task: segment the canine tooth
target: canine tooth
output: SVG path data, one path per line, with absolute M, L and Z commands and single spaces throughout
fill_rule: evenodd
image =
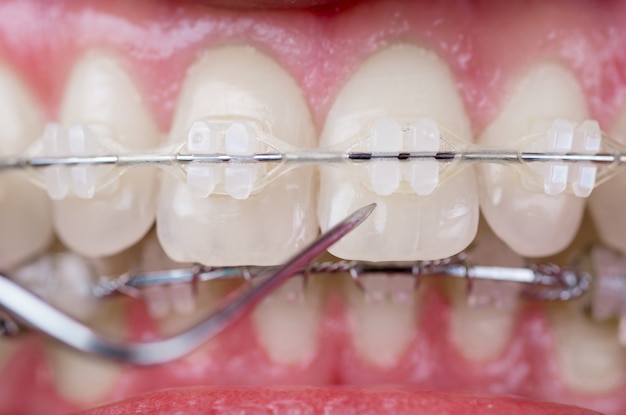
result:
M 262 170 L 253 164 L 237 164 L 233 162 L 219 167 L 224 168 L 223 181 L 228 194 L 211 194 L 206 198 L 194 197 L 189 186 L 170 177 L 164 177 L 158 210 L 157 227 L 159 239 L 169 257 L 179 262 L 197 262 L 213 265 L 274 265 L 281 262 L 312 239 L 317 233 L 317 223 L 312 210 L 314 201 L 312 168 L 306 167 L 292 170 L 275 179 L 257 192 L 251 193 L 250 183 Z M 269 134 L 299 147 L 312 147 L 315 139 L 315 129 L 305 101 L 300 90 L 292 78 L 273 60 L 251 47 L 232 46 L 206 51 L 189 69 L 182 88 L 170 136 L 171 141 L 175 141 L 186 135 L 194 121 L 220 117 L 232 120 L 224 135 L 224 151 L 243 155 L 258 150 L 257 135 L 248 124 L 238 120 L 261 120 L 266 126 Z M 255 71 L 247 71 L 251 67 L 256 67 Z M 207 193 L 207 188 L 198 193 Z
M 572 304 L 568 306 L 553 307 L 549 308 L 549 319 L 554 334 L 556 355 L 563 383 L 574 392 L 597 395 L 601 395 L 612 392 L 626 381 L 626 352 L 617 340 L 615 333 L 616 329 L 615 324 L 609 322 L 605 323 L 593 322 L 585 316 L 578 305 Z
M 524 256 L 548 256 L 561 251 L 572 241 L 578 229 L 584 208 L 584 201 L 571 194 L 563 193 L 556 196 L 545 194 L 543 189 L 533 188 L 526 184 L 511 167 L 498 164 L 480 164 L 478 168 L 480 182 L 480 200 L 482 212 L 493 231 L 515 251 Z M 529 126 L 543 120 L 583 120 L 586 114 L 585 97 L 577 82 L 569 71 L 556 64 L 543 64 L 535 67 L 518 83 L 500 112 L 478 139 L 481 145 L 506 146 L 511 144 L 512 138 L 520 138 L 530 135 Z M 569 172 L 565 164 L 556 163 L 545 174 L 545 192 L 559 194 L 567 184 Z M 551 131 L 552 146 L 556 149 L 571 149 L 572 127 L 569 123 L 557 121 Z
M 294 277 L 289 280 L 278 290 L 258 306 L 252 315 L 253 324 L 256 329 L 258 340 L 269 357 L 274 363 L 286 365 L 303 363 L 313 353 L 317 344 L 322 302 L 322 287 L 320 282 L 313 277 L 305 284 L 304 277 Z
M 369 275 L 365 274 L 360 276 L 358 281 L 364 285 L 362 289 L 351 281 L 346 281 L 346 291 L 349 308 L 353 323 L 353 336 L 354 346 L 363 359 L 379 367 L 391 367 L 395 366 L 415 335 L 417 318 L 418 318 L 417 299 L 418 295 L 408 280 L 415 280 L 408 277 L 398 277 L 391 275 Z M 389 284 L 397 278 L 399 284 Z M 399 292 L 401 288 L 409 289 L 401 294 Z
M 406 150 L 410 152 L 435 152 L 439 150 L 440 144 L 440 132 L 438 127 L 432 118 L 421 118 L 412 124 L 405 145 Z M 427 196 L 431 194 L 435 189 L 439 181 L 439 162 L 432 160 L 424 160 L 422 161 L 413 161 L 410 165 L 405 167 L 405 177 L 411 187 L 418 195 Z
M 392 119 L 384 118 L 375 124 L 372 130 L 371 147 L 372 152 L 399 152 L 402 147 L 402 132 L 401 125 Z M 389 195 L 395 191 L 400 184 L 401 178 L 401 167 L 398 163 L 382 161 L 373 161 L 369 167 L 370 177 L 371 182 L 374 189 L 377 194 L 383 196 Z
M 53 235 L 50 202 L 45 192 L 30 183 L 18 173 L 4 172 L 0 176 L 0 240 L 0 268 L 8 270 L 16 266 L 24 260 L 44 250 L 52 240 Z M 0 134 L 0 156 L 9 156 L 21 154 L 43 131 L 43 115 L 34 98 L 20 79 L 0 62 Z
M 624 209 L 626 205 L 626 172 L 619 172 L 612 178 L 595 189 L 589 199 L 589 206 L 596 228 L 603 243 L 626 254 L 626 215 Z M 609 134 L 622 144 L 626 143 L 626 105 L 616 118 L 615 124 Z
M 470 169 L 451 177 L 431 192 L 435 179 L 433 165 L 416 163 L 403 173 L 415 191 L 398 190 L 385 197 L 371 191 L 351 169 L 324 165 L 320 169 L 320 195 L 318 201 L 318 217 L 324 231 L 352 211 L 368 203 L 377 202 L 378 208 L 366 222 L 331 248 L 330 252 L 342 258 L 384 261 L 427 259 L 437 259 L 453 255 L 464 249 L 474 237 L 478 221 L 478 199 L 474 172 Z M 454 81 L 444 62 L 433 53 L 410 45 L 398 45 L 380 51 L 364 62 L 343 87 L 328 114 L 321 140 L 321 147 L 338 146 L 359 135 L 373 119 L 387 118 L 416 121 L 414 128 L 418 133 L 407 142 L 413 146 L 416 139 L 426 139 L 417 147 L 434 148 L 432 125 L 422 119 L 427 116 L 438 120 L 439 124 L 465 139 L 471 138 L 470 126 Z M 382 186 L 384 176 L 376 174 L 375 180 L 381 180 L 382 194 L 396 187 L 396 171 L 386 173 L 393 178 Z M 389 147 L 397 147 L 397 128 L 393 126 L 392 143 Z M 386 139 L 381 138 L 381 148 L 389 148 Z M 422 173 L 426 174 L 422 181 L 416 177 Z M 389 162 L 389 166 L 403 163 Z
M 95 185 L 103 172 L 103 166 L 72 166 L 70 171 L 72 191 L 78 196 L 89 200 L 69 197 L 54 202 L 54 221 L 57 233 L 63 242 L 74 251 L 90 257 L 108 256 L 119 252 L 137 242 L 153 224 L 156 208 L 157 180 L 156 171 L 150 168 L 131 169 L 118 179 L 116 184 L 95 193 Z M 60 113 L 60 122 L 69 129 L 67 140 L 70 153 L 89 153 L 103 151 L 99 147 L 100 131 L 97 127 L 101 125 L 112 128 L 112 138 L 125 148 L 143 150 L 154 148 L 159 143 L 160 135 L 155 122 L 132 80 L 115 57 L 102 51 L 90 51 L 77 61 L 66 87 Z M 89 130 L 78 124 L 89 124 Z

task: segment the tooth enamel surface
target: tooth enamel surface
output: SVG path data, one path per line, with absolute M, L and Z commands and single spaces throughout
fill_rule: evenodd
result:
M 45 192 L 37 188 L 17 173 L 3 171 L 0 175 L 0 268 L 6 270 L 14 267 L 24 260 L 44 250 L 53 238 L 52 226 L 51 207 Z M 16 155 L 21 153 L 43 132 L 43 115 L 23 83 L 10 70 L 0 63 L 0 129 L 0 156 Z
M 60 396 L 71 402 L 79 404 L 87 404 L 92 406 L 102 403 L 113 389 L 118 381 L 122 368 L 120 364 L 77 352 L 57 343 L 50 343 L 47 347 L 47 354 L 55 387 Z M 117 301 L 103 305 L 97 320 L 93 321 L 91 325 L 100 332 L 119 341 L 124 337 L 124 307 Z
M 455 280 L 449 284 L 451 301 L 450 338 L 460 354 L 468 360 L 473 362 L 482 363 L 498 358 L 509 344 L 516 321 L 519 305 L 518 294 L 519 287 L 515 283 L 472 280 L 472 291 L 468 292 L 467 281 Z M 469 263 L 492 266 L 521 267 L 525 266 L 524 260 L 512 251 L 490 231 L 481 227 L 470 251 Z
M 515 251 L 524 256 L 548 256 L 561 251 L 572 241 L 578 229 L 586 201 L 572 194 L 562 193 L 567 183 L 567 169 L 561 174 L 562 180 L 558 180 L 558 169 L 568 168 L 563 165 L 553 166 L 554 179 L 550 186 L 533 188 L 524 183 L 525 178 L 510 166 L 495 164 L 483 164 L 478 166 L 481 210 L 493 231 Z M 556 128 L 553 120 L 565 120 L 578 123 L 586 117 L 586 103 L 584 95 L 577 82 L 569 71 L 556 64 L 544 64 L 535 67 L 515 86 L 498 115 L 478 138 L 481 145 L 506 146 L 531 134 L 533 125 L 546 124 L 545 132 L 551 125 L 557 129 L 555 133 L 570 128 L 569 124 L 557 122 Z M 547 190 L 555 195 L 546 194 Z
M 589 206 L 595 225 L 600 237 L 605 244 L 626 254 L 626 217 L 624 209 L 626 205 L 626 172 L 620 172 L 614 177 L 594 190 L 589 200 Z M 626 106 L 618 116 L 614 126 L 609 134 L 622 144 L 626 144 L 626 142 L 623 137 L 626 137 Z
M 229 164 L 221 172 L 206 170 L 208 166 L 195 166 L 192 175 L 188 170 L 187 183 L 182 183 L 171 177 L 164 178 L 158 210 L 157 226 L 159 239 L 167 255 L 178 262 L 198 262 L 211 265 L 272 265 L 282 262 L 316 235 L 317 227 L 314 212 L 312 170 L 307 167 L 295 169 L 270 182 L 258 192 L 251 193 L 251 183 L 255 182 L 260 170 L 255 165 Z M 223 148 L 233 155 L 249 154 L 257 150 L 255 142 L 256 138 L 238 118 L 249 118 L 263 122 L 272 136 L 298 147 L 314 147 L 315 130 L 303 95 L 292 78 L 272 60 L 251 47 L 225 47 L 204 53 L 189 69 L 182 88 L 170 136 L 171 142 L 194 141 L 199 151 L 212 153 L 218 146 L 213 130 L 197 121 L 213 117 L 227 117 L 234 121 L 225 128 Z M 223 183 L 224 193 L 212 193 L 217 183 Z
M 57 233 L 64 243 L 74 251 L 91 257 L 112 255 L 134 244 L 147 232 L 154 222 L 158 188 L 156 171 L 150 168 L 130 169 L 119 180 L 94 194 L 94 189 L 100 170 L 91 166 L 75 166 L 55 183 L 60 184 L 69 179 L 73 191 L 67 197 L 54 201 L 54 222 Z M 64 127 L 69 151 L 73 154 L 88 154 L 98 150 L 99 128 L 109 128 L 113 139 L 127 149 L 146 150 L 158 146 L 160 139 L 159 131 L 139 92 L 120 62 L 112 56 L 100 51 L 90 51 L 77 61 L 67 84 L 60 113 L 60 122 Z
M 345 288 L 354 330 L 353 335 L 354 346 L 362 358 L 368 362 L 384 368 L 392 367 L 398 364 L 400 359 L 414 337 L 418 315 L 418 296 L 415 292 L 415 279 L 411 276 L 400 276 L 381 274 L 365 275 L 359 276 L 361 289 L 351 280 L 345 280 Z
M 326 230 L 353 211 L 374 201 L 379 205 L 369 219 L 330 249 L 334 255 L 344 258 L 375 261 L 429 259 L 448 257 L 464 249 L 474 237 L 478 220 L 478 199 L 474 173 L 470 168 L 448 179 L 437 186 L 438 167 L 428 162 L 414 164 L 395 162 L 374 161 L 368 164 L 370 187 L 349 167 L 321 166 L 318 215 L 322 229 Z M 341 90 L 328 114 L 321 140 L 321 147 L 339 145 L 363 133 L 364 126 L 373 125 L 370 132 L 370 144 L 372 151 L 395 152 L 401 147 L 410 151 L 430 151 L 439 149 L 438 124 L 466 140 L 471 137 L 470 127 L 453 79 L 446 65 L 433 53 L 409 45 L 400 45 L 380 51 L 363 63 Z M 399 118 L 413 124 L 408 133 L 399 132 Z M 409 183 L 408 190 L 398 191 L 398 184 L 402 178 Z
M 322 283 L 312 277 L 306 284 L 302 277 L 296 277 L 289 280 L 256 308 L 253 314 L 253 321 L 257 331 L 257 337 L 263 348 L 274 363 L 287 365 L 301 363 L 314 352 L 318 337 L 320 310 L 322 302 Z
M 576 392 L 599 395 L 612 392 L 626 381 L 626 354 L 623 347 L 619 344 L 616 333 L 617 329 L 616 325 L 610 322 L 604 323 L 595 322 L 584 315 L 580 308 L 573 304 L 569 306 L 554 306 L 549 311 L 549 316 L 555 339 L 556 355 L 560 370 L 562 380 L 569 389 Z

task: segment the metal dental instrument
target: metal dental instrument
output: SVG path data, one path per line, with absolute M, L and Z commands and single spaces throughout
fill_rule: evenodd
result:
M 242 317 L 256 304 L 326 250 L 341 238 L 362 223 L 376 207 L 374 203 L 358 210 L 325 233 L 285 264 L 273 269 L 265 275 L 259 283 L 242 287 L 224 299 L 215 312 L 202 322 L 183 332 L 167 338 L 148 342 L 121 342 L 107 339 L 85 325 L 70 317 L 20 286 L 6 277 L 0 279 L 0 307 L 16 321 L 27 325 L 77 350 L 110 359 L 137 365 L 153 365 L 165 363 L 187 355 L 211 338 Z

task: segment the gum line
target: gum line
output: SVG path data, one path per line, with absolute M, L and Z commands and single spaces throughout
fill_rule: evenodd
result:
M 188 358 L 158 367 L 141 369 L 125 366 L 116 385 L 105 401 L 113 401 L 158 389 L 199 385 L 237 385 L 262 386 L 286 384 L 295 385 L 350 385 L 405 384 L 428 389 L 479 392 L 527 396 L 537 399 L 558 402 L 573 402 L 608 409 L 620 407 L 626 399 L 618 395 L 596 398 L 580 397 L 568 392 L 559 384 L 557 363 L 552 359 L 554 346 L 547 321 L 538 305 L 529 305 L 521 313 L 510 343 L 500 357 L 490 362 L 478 364 L 465 361 L 448 338 L 450 306 L 439 291 L 430 287 L 426 289 L 420 304 L 420 317 L 410 344 L 395 364 L 389 367 L 376 367 L 361 358 L 353 345 L 351 332 L 354 328 L 353 316 L 336 294 L 329 297 L 320 326 L 317 345 L 311 357 L 298 365 L 281 366 L 271 362 L 258 343 L 252 321 L 247 318 L 229 329 Z M 0 413 L 7 413 L 28 401 L 34 413 L 62 413 L 79 408 L 57 397 L 50 382 L 50 369 L 47 365 L 41 343 L 34 337 L 24 343 L 0 378 Z M 156 336 L 156 328 L 140 303 L 136 303 L 129 308 L 130 325 L 128 329 L 133 337 L 148 339 Z
M 85 50 L 92 47 L 110 48 L 118 51 L 150 104 L 163 130 L 167 130 L 184 73 L 199 50 L 224 43 L 250 43 L 274 57 L 296 80 L 305 93 L 318 127 L 322 125 L 325 114 L 341 86 L 364 58 L 390 42 L 399 41 L 420 43 L 443 56 L 458 80 L 460 91 L 475 131 L 480 131 L 487 121 L 495 115 L 509 83 L 531 63 L 541 58 L 560 60 L 574 71 L 588 98 L 592 116 L 604 126 L 610 124 L 626 91 L 623 71 L 625 58 L 623 17 L 626 13 L 626 5 L 616 2 L 596 8 L 592 1 L 519 3 L 500 8 L 496 1 L 469 7 L 465 2 L 425 4 L 389 1 L 353 5 L 335 16 L 333 12 L 292 11 L 287 19 L 279 12 L 261 12 L 249 13 L 215 10 L 202 6 L 181 6 L 175 3 L 134 3 L 131 10 L 123 1 L 78 3 L 68 1 L 42 4 L 32 1 L 7 0 L 0 5 L 0 54 L 22 74 L 46 106 L 50 119 L 56 119 L 57 106 L 64 82 L 75 59 Z

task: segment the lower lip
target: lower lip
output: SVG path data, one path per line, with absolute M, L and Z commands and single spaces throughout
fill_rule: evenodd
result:
M 311 414 L 337 415 L 342 414 L 392 414 L 396 415 L 409 414 L 444 414 L 475 415 L 489 413 L 501 415 L 560 415 L 597 414 L 596 412 L 568 406 L 531 401 L 521 398 L 470 394 L 426 391 L 417 391 L 406 388 L 387 387 L 365 388 L 335 387 L 292 387 L 246 388 L 197 387 L 162 391 L 131 398 L 121 402 L 82 412 L 83 415 L 150 414 L 173 414 L 182 415 L 205 414 Z

